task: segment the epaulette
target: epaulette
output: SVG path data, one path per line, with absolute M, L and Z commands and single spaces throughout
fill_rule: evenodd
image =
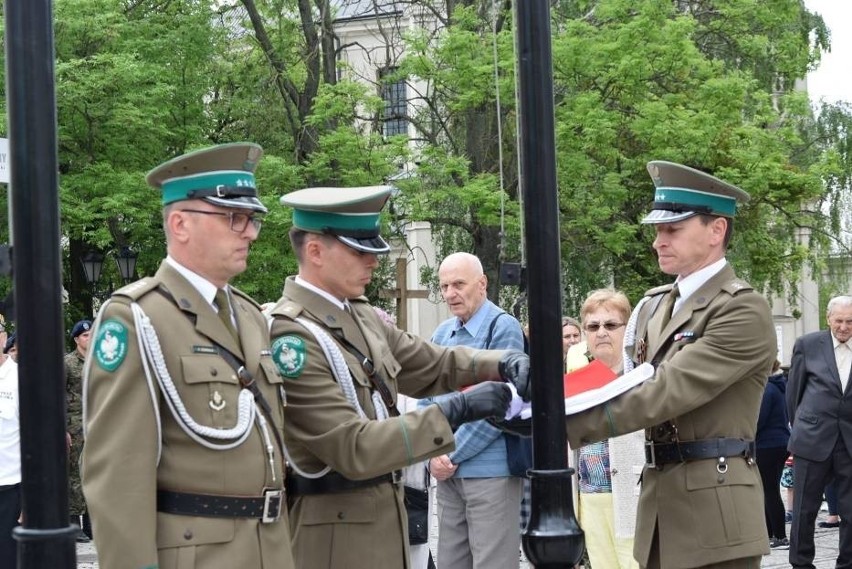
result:
M 743 291 L 752 291 L 753 287 L 747 282 L 743 280 L 737 278 L 733 280 L 726 283 L 721 287 L 723 291 L 727 292 L 733 296 Z
M 262 308 L 257 302 L 257 301 L 244 292 L 232 286 L 230 288 L 231 292 L 236 295 L 248 302 L 258 310 L 261 312 Z
M 269 313 L 269 317 L 284 316 L 292 320 L 294 320 L 302 313 L 304 309 L 302 305 L 291 300 L 287 300 L 276 305 Z
M 365 296 L 360 296 L 352 299 L 348 299 L 350 304 L 361 303 L 369 304 L 369 299 Z
M 666 294 L 670 292 L 673 287 L 673 282 L 668 284 L 662 285 L 652 288 L 645 292 L 644 296 L 651 297 L 656 296 L 660 294 Z
M 138 300 L 146 294 L 158 288 L 161 283 L 156 277 L 146 277 L 129 284 L 117 290 L 113 294 L 113 296 L 119 296 L 128 298 L 134 301 Z

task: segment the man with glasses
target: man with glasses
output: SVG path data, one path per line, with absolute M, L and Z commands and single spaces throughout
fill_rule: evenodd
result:
M 148 183 L 161 191 L 168 255 L 155 275 L 120 288 L 103 306 L 93 328 L 84 370 L 84 419 L 86 444 L 83 450 L 83 486 L 92 522 L 101 567 L 231 569 L 238 567 L 294 569 L 284 490 L 282 377 L 276 372 L 269 348 L 268 325 L 257 303 L 228 282 L 245 270 L 251 245 L 257 238 L 266 209 L 257 197 L 254 172 L 263 150 L 249 142 L 215 146 L 180 156 L 155 168 L 147 176 Z
M 746 192 L 713 176 L 679 164 L 656 161 L 647 166 L 656 187 L 653 210 L 642 222 L 653 225 L 656 235 L 653 244 L 661 271 L 676 277 L 675 283 L 651 289 L 635 308 L 625 331 L 625 368 L 648 360 L 656 368 L 654 378 L 601 405 L 567 418 L 567 433 L 572 448 L 646 428 L 646 465 L 643 471 L 634 549 L 639 565 L 646 568 L 673 567 L 758 568 L 762 555 L 769 553 L 760 476 L 754 460 L 756 424 L 764 386 L 778 350 L 768 302 L 737 276 L 725 258 L 737 204 L 750 198 Z

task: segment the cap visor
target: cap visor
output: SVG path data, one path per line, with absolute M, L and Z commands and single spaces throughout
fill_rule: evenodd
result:
M 675 212 L 667 210 L 653 210 L 640 222 L 643 224 L 650 224 L 671 223 L 684 220 L 697 214 L 696 212 Z
M 390 252 L 390 246 L 379 236 L 368 238 L 357 238 L 345 236 L 336 236 L 338 240 L 351 248 L 361 252 L 377 254 L 386 254 Z
M 244 196 L 227 199 L 214 197 L 206 197 L 201 199 L 207 202 L 220 207 L 240 209 L 246 209 L 265 214 L 268 213 L 268 209 L 255 197 Z

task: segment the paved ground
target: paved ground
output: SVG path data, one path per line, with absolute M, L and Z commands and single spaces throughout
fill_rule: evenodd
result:
M 815 532 L 816 546 L 816 557 L 815 564 L 817 568 L 822 569 L 834 568 L 838 545 L 838 529 L 823 529 L 817 528 Z M 97 569 L 98 565 L 94 546 L 90 544 L 78 544 L 77 551 L 78 569 Z M 789 568 L 788 555 L 787 550 L 773 550 L 771 554 L 765 557 L 761 565 L 762 568 Z M 533 569 L 530 564 L 525 561 L 520 564 L 520 569 Z M 434 552 L 436 535 L 432 535 L 431 545 Z M 825 513 L 821 513 L 819 518 L 820 522 L 825 517 Z

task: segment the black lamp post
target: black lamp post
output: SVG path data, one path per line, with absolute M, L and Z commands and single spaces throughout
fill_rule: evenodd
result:
M 83 266 L 86 282 L 91 285 L 96 285 L 100 278 L 103 267 L 104 255 L 101 253 L 94 251 L 89 251 L 80 259 Z
M 95 290 L 102 273 L 105 256 L 104 254 L 96 251 L 87 251 L 80 260 L 84 271 L 87 283 Z M 128 282 L 133 279 L 135 275 L 138 253 L 134 251 L 128 246 L 122 246 L 120 250 L 114 255 L 119 274 L 123 282 Z M 112 282 L 110 281 L 107 286 L 106 291 L 102 296 L 105 297 L 112 293 Z M 99 299 L 101 295 L 96 294 Z
M 135 277 L 135 273 L 138 254 L 127 246 L 123 246 L 115 256 L 115 260 L 121 277 L 123 282 L 127 283 Z

